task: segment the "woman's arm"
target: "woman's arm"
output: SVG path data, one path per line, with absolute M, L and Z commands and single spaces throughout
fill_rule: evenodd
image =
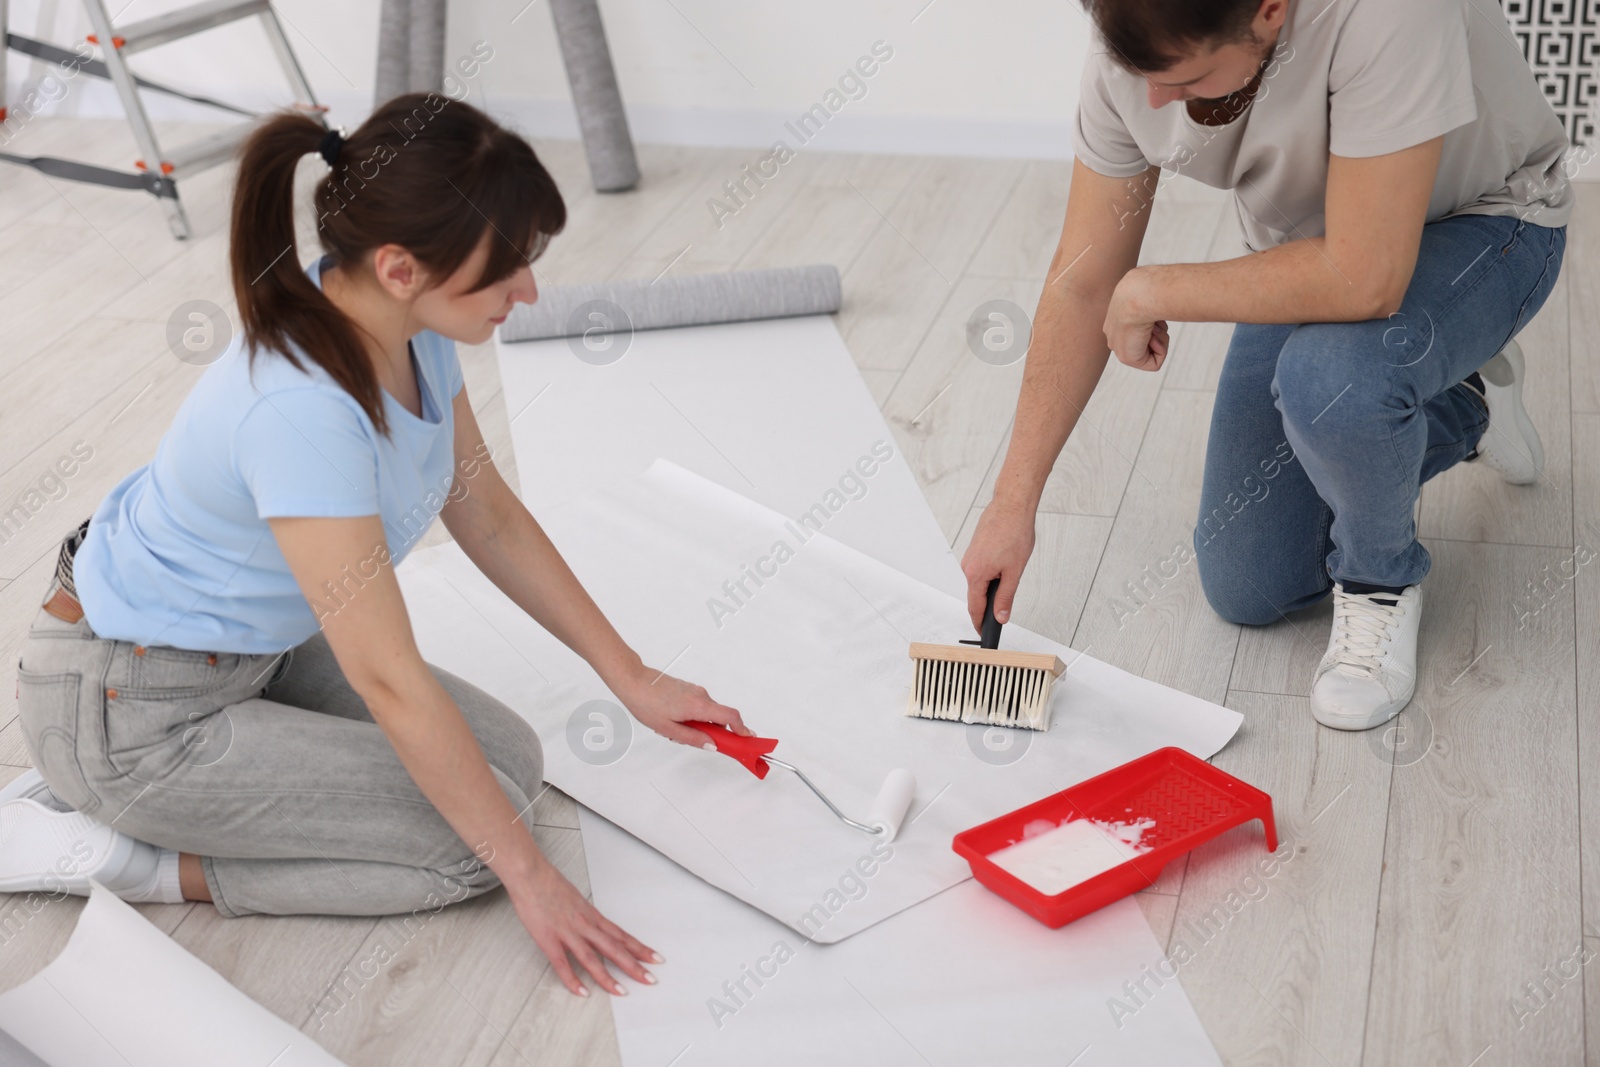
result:
M 490 458 L 466 391 L 464 387 L 454 399 L 456 483 L 440 516 L 457 543 L 480 570 L 542 626 L 585 659 L 636 718 L 668 739 L 701 747 L 712 746 L 708 736 L 679 723 L 690 720 L 717 722 L 746 735 L 751 733 L 736 710 L 713 701 L 704 689 L 645 666 L 604 616 L 533 516 L 511 490 Z
M 528 930 L 570 990 L 586 993 L 567 960 L 568 951 L 610 993 L 622 992 L 599 958 L 605 955 L 638 981 L 653 981 L 639 961 L 660 959 L 654 952 L 602 917 L 541 853 L 495 776 L 465 718 L 420 656 L 390 560 L 379 516 L 350 518 L 271 518 L 268 522 L 308 604 L 328 605 L 324 582 L 339 588 L 345 567 L 361 575 L 364 585 L 340 599 L 337 609 L 320 611 L 323 630 L 343 674 L 365 703 L 412 779 L 454 830 L 502 881 Z

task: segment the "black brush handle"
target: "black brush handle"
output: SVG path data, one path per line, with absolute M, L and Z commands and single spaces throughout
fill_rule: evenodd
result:
M 986 592 L 986 604 L 979 640 L 962 639 L 960 643 L 979 646 L 984 649 L 998 649 L 1002 626 L 996 618 L 994 611 L 995 601 L 1001 578 L 996 577 L 989 582 Z
M 1000 585 L 1000 578 L 996 577 L 990 581 L 986 593 L 986 604 L 981 633 L 981 647 L 985 649 L 998 649 L 1002 626 L 995 616 L 994 608 L 998 589 Z

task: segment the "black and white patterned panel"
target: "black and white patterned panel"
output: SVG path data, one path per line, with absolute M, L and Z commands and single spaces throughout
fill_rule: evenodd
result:
M 1596 107 L 1600 89 L 1597 73 L 1600 68 L 1600 0 L 1502 0 L 1504 12 L 1543 92 L 1565 124 L 1574 147 L 1596 144 Z

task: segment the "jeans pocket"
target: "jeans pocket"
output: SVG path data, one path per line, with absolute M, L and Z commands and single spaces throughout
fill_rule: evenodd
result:
M 90 788 L 80 760 L 78 724 L 81 710 L 82 677 L 76 673 L 45 674 L 25 669 L 19 665 L 17 680 L 19 720 L 36 767 L 57 797 L 81 812 L 91 813 L 101 805 L 100 797 Z
M 30 743 L 47 728 L 54 727 L 71 731 L 76 721 L 82 676 L 73 672 L 45 673 L 26 669 L 19 660 L 17 671 L 17 692 L 19 719 L 25 738 Z
M 143 783 L 158 780 L 184 765 L 207 766 L 220 760 L 232 746 L 232 723 L 226 708 L 238 698 L 236 686 L 222 685 L 199 692 L 179 690 L 107 690 L 104 710 L 107 763 L 119 774 Z

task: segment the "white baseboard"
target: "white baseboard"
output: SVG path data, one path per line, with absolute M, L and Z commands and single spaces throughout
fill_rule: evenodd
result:
M 947 116 L 885 116 L 840 112 L 819 129 L 799 127 L 796 115 L 713 109 L 693 109 L 645 105 L 627 107 L 630 129 L 638 142 L 724 147 L 745 147 L 766 150 L 781 140 L 793 151 L 856 152 L 995 158 L 1071 159 L 1071 119 L 1046 122 L 1017 122 Z M 574 138 L 579 134 L 570 102 L 491 99 L 489 108 L 501 120 L 516 124 L 527 136 Z
M 840 112 L 803 142 L 792 127 L 798 115 L 644 105 L 627 108 L 632 137 L 640 143 L 768 149 L 780 138 L 793 150 L 1066 160 L 1072 158 L 1071 119 L 1020 122 L 945 116 L 883 116 Z M 570 101 L 476 95 L 471 101 L 530 138 L 576 139 L 580 133 Z M 98 79 L 75 78 L 66 96 L 39 115 L 121 118 L 123 111 L 111 85 Z M 229 121 L 228 113 L 157 93 L 145 93 L 146 111 L 157 121 Z M 346 90 L 324 94 L 332 123 L 350 128 L 358 125 L 371 110 L 370 92 Z M 1578 169 L 1575 181 L 1600 181 L 1599 154 Z M 11 85 L 8 98 L 14 109 L 25 98 L 24 86 Z M 249 97 L 263 98 L 268 90 L 256 90 L 232 99 L 250 107 Z
M 641 143 L 769 149 L 780 138 L 793 150 L 986 157 L 1067 159 L 1071 157 L 1071 119 L 1031 122 L 1015 122 L 966 117 L 916 116 L 882 116 L 841 111 L 804 140 L 785 124 L 794 124 L 800 113 L 787 114 L 642 105 L 627 108 L 633 138 Z M 469 100 L 531 138 L 576 139 L 580 133 L 570 101 L 476 95 Z M 112 87 L 101 80 L 81 76 L 73 80 L 65 97 L 39 115 L 121 118 L 123 111 Z M 145 107 L 153 120 L 229 121 L 228 113 L 157 93 L 144 93 Z M 351 129 L 371 111 L 370 92 L 347 90 L 324 94 L 331 121 Z M 253 107 L 264 91 L 257 90 L 221 98 Z M 12 85 L 8 97 L 14 109 L 26 98 L 25 86 Z

